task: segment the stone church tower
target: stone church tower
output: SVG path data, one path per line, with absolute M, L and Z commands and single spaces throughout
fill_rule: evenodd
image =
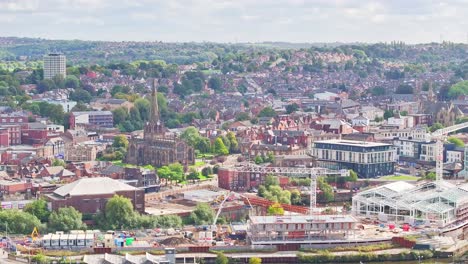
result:
M 125 160 L 126 163 L 138 165 L 152 165 L 156 167 L 159 167 L 173 163 L 178 162 L 186 167 L 189 165 L 194 164 L 195 160 L 194 150 L 184 141 L 168 132 L 160 118 L 159 107 L 158 107 L 156 86 L 153 80 L 150 104 L 150 117 L 144 128 L 144 134 L 143 138 L 132 138 L 129 142 L 129 146 Z

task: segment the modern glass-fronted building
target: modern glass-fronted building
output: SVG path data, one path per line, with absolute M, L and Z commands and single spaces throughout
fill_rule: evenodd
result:
M 310 154 L 316 158 L 319 167 L 322 167 L 336 170 L 343 169 L 350 169 L 356 172 L 360 178 L 374 178 L 378 176 L 391 175 L 395 173 L 395 151 L 392 145 L 388 144 L 371 142 L 344 140 L 326 140 L 324 141 L 318 141 L 313 143 Z

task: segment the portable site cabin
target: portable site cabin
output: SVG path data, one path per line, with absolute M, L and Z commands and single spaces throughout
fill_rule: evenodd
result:
M 60 248 L 60 235 L 58 234 L 52 234 L 51 236 L 50 243 L 50 247 L 53 248 Z
M 69 235 L 68 236 L 68 246 L 71 247 L 76 247 L 77 239 L 77 234 L 71 234 Z
M 63 249 L 68 247 L 69 246 L 68 244 L 69 240 L 68 242 L 68 236 L 70 235 L 66 234 L 61 234 L 60 237 L 59 241 L 60 245 L 60 249 L 61 248 Z
M 85 236 L 85 246 L 88 247 L 93 247 L 94 245 L 94 233 L 86 233 Z
M 77 234 L 76 245 L 78 247 L 84 247 L 86 246 L 85 241 L 86 235 L 84 234 Z
M 44 235 L 41 242 L 43 247 L 46 248 L 46 249 L 51 247 L 51 242 L 52 234 L 47 234 L 45 235 Z
M 115 247 L 114 239 L 112 234 L 105 234 L 104 237 L 104 242 L 103 240 L 104 247 L 111 248 Z

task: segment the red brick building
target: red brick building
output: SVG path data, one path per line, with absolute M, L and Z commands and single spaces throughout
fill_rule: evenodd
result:
M 97 177 L 95 178 L 83 178 L 63 186 L 55 190 L 53 193 L 46 196 L 47 200 L 51 202 L 52 210 L 56 210 L 63 207 L 70 206 L 85 214 L 94 214 L 100 212 L 104 212 L 107 201 L 115 195 L 120 195 L 130 199 L 135 210 L 143 214 L 145 209 L 144 198 L 144 190 L 131 186 L 120 181 L 105 177 Z
M 0 147 L 9 147 L 10 145 L 9 135 L 8 131 L 4 130 L 0 130 Z
M 16 113 L 12 113 L 8 114 L 0 114 L 0 125 L 23 125 L 28 123 L 28 117 L 29 116 Z
M 8 136 L 8 146 L 17 145 L 23 144 L 22 143 L 21 136 L 21 132 L 22 130 L 20 125 L 4 125 L 0 126 L 0 135 L 4 135 L 7 134 Z M 4 136 L 3 136 L 4 138 L 6 137 Z
M 24 144 L 33 145 L 40 144 L 44 144 L 48 139 L 48 132 L 47 130 L 35 129 L 24 129 L 21 134 L 21 139 Z
M 239 172 L 235 170 L 227 168 L 219 168 L 218 173 L 218 187 L 228 190 L 239 191 L 248 191 L 254 188 L 258 188 L 262 184 L 263 184 L 267 175 L 266 173 L 250 172 Z M 280 185 L 281 186 L 287 185 L 289 181 L 288 177 L 279 177 Z
M 23 193 L 27 191 L 28 189 L 31 190 L 32 188 L 32 183 L 30 182 L 20 182 L 14 181 L 0 180 L 0 192 L 4 194 L 7 194 Z

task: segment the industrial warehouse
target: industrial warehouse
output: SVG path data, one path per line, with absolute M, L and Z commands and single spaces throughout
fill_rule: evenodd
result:
M 409 223 L 413 225 L 434 225 L 438 227 L 447 227 L 458 223 L 462 223 L 468 220 L 468 184 L 459 185 L 455 185 L 446 181 L 427 182 L 416 185 L 401 181 L 384 185 L 361 192 L 354 196 L 352 200 L 352 211 L 355 216 L 376 217 L 381 221 L 390 222 Z

